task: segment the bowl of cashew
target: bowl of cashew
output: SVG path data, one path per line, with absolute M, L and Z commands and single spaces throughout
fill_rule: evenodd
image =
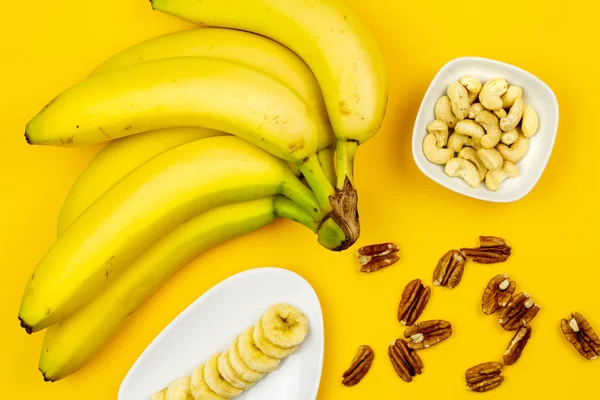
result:
M 414 125 L 412 145 L 413 157 L 420 170 L 429 178 L 452 191 L 477 199 L 494 202 L 514 202 L 526 196 L 535 186 L 541 177 L 552 153 L 558 129 L 559 115 L 558 103 L 555 95 L 548 85 L 532 74 L 515 66 L 489 59 L 473 57 L 465 57 L 452 60 L 441 68 L 431 83 L 423 99 Z

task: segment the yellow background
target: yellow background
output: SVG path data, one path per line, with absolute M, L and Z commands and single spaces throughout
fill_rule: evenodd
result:
M 312 283 L 322 302 L 326 328 L 326 352 L 319 400 L 396 398 L 467 398 L 463 376 L 466 368 L 483 361 L 499 359 L 512 334 L 502 331 L 495 318 L 482 316 L 479 307 L 481 292 L 491 276 L 505 271 L 543 307 L 533 324 L 533 336 L 518 364 L 505 369 L 506 380 L 502 387 L 484 396 L 489 399 L 513 398 L 582 397 L 596 393 L 600 362 L 585 361 L 562 337 L 558 323 L 573 310 L 580 310 L 600 332 L 600 310 L 598 258 L 598 142 L 598 36 L 595 2 L 530 1 L 429 1 L 349 0 L 382 47 L 390 77 L 390 102 L 384 126 L 376 137 L 359 149 L 357 164 L 362 232 L 358 245 L 395 240 L 401 247 L 401 262 L 371 276 L 357 272 L 354 249 L 340 254 L 325 251 L 305 229 L 285 220 L 212 250 L 178 273 L 143 307 L 85 370 L 55 384 L 44 383 L 36 367 L 43 334 L 28 336 L 18 327 L 17 314 L 23 288 L 33 268 L 54 240 L 57 214 L 72 182 L 100 147 L 69 149 L 27 146 L 23 137 L 25 123 L 54 95 L 85 77 L 97 64 L 116 52 L 142 40 L 192 26 L 152 10 L 146 0 L 4 1 L 0 15 L 1 84 L 0 89 L 0 269 L 0 378 L 3 398 L 86 399 L 115 399 L 120 382 L 139 354 L 170 320 L 213 285 L 235 273 L 259 266 L 279 266 L 298 272 Z M 539 76 L 557 93 L 562 119 L 554 152 L 540 183 L 525 199 L 512 204 L 490 204 L 452 193 L 421 175 L 412 159 L 410 144 L 413 122 L 423 94 L 437 70 L 450 59 L 467 55 L 488 57 L 515 64 Z M 446 342 L 420 353 L 425 365 L 424 373 L 408 385 L 396 376 L 387 358 L 387 344 L 404 332 L 395 317 L 401 289 L 415 276 L 431 283 L 431 273 L 439 257 L 450 248 L 475 245 L 479 233 L 508 237 L 515 251 L 507 264 L 495 265 L 469 264 L 462 283 L 454 290 L 435 288 L 423 318 L 443 318 L 452 322 L 455 334 Z M 341 386 L 340 377 L 360 344 L 370 344 L 376 352 L 375 364 L 364 381 L 353 389 Z

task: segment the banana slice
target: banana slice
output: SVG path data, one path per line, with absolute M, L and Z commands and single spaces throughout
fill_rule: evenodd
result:
M 250 382 L 243 380 L 235 371 L 231 365 L 229 358 L 229 351 L 227 350 L 221 354 L 218 359 L 218 368 L 219 372 L 224 379 L 232 386 L 239 389 L 244 390 L 251 388 L 254 384 Z
M 242 393 L 241 389 L 236 388 L 228 383 L 221 375 L 218 369 L 218 359 L 222 353 L 217 353 L 209 358 L 204 367 L 204 381 L 210 389 L 218 395 L 225 398 L 230 399 L 237 397 Z
M 174 381 L 169 385 L 166 391 L 165 396 L 165 400 L 195 400 L 191 393 L 190 388 L 190 382 L 191 380 L 189 376 L 185 376 Z
M 240 335 L 238 342 L 238 348 L 239 354 L 244 362 L 252 369 L 259 372 L 266 373 L 272 372 L 279 366 L 280 360 L 278 359 L 267 356 L 260 351 L 256 346 L 252 337 L 254 328 L 252 325 Z
M 191 379 L 190 387 L 192 395 L 194 400 L 226 400 L 226 398 L 219 396 L 208 387 L 204 379 L 204 369 L 205 367 L 203 363 L 197 367 L 192 374 Z
M 268 308 L 262 318 L 262 322 L 265 338 L 275 345 L 282 348 L 292 348 L 301 344 L 304 340 L 308 332 L 308 321 L 305 315 L 299 310 L 293 306 L 283 303 L 277 303 Z
M 153 394 L 151 398 L 151 400 L 165 400 L 167 388 Z
M 293 347 L 288 349 L 282 348 L 271 343 L 264 335 L 264 331 L 262 323 L 262 316 L 255 325 L 253 332 L 253 339 L 257 348 L 263 353 L 268 356 L 273 358 L 282 359 L 287 357 L 292 354 L 296 351 L 297 347 Z
M 239 335 L 232 343 L 228 351 L 229 359 L 231 365 L 235 372 L 244 380 L 250 382 L 256 382 L 263 378 L 266 375 L 264 373 L 260 373 L 251 369 L 243 360 L 240 355 L 238 349 Z

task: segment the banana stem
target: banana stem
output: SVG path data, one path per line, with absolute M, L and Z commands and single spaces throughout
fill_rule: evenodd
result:
M 280 194 L 284 195 L 299 206 L 310 215 L 311 219 L 316 222 L 320 222 L 325 216 L 326 212 L 322 210 L 314 193 L 304 184 L 290 171 L 289 179 L 286 179 L 282 185 L 280 190 Z
M 354 177 L 353 173 L 355 156 L 359 143 L 355 141 L 349 141 L 337 140 L 337 158 L 336 162 L 337 170 L 337 189 L 342 190 L 345 184 L 346 176 L 349 180 L 353 187 L 354 185 Z
M 336 185 L 336 180 L 335 159 L 334 161 L 335 153 L 335 149 L 331 147 L 326 148 L 322 149 L 317 152 L 317 157 L 324 173 L 327 177 L 329 181 L 332 185 Z
M 332 210 L 332 206 L 330 202 L 330 197 L 334 197 L 336 194 L 335 189 L 328 179 L 320 165 L 316 154 L 310 156 L 302 162 L 298 163 L 298 166 L 315 195 L 319 205 L 324 213 L 328 213 Z
M 313 216 L 293 201 L 283 196 L 275 196 L 273 203 L 274 212 L 277 217 L 284 218 L 297 222 L 305 226 L 314 233 L 317 233 L 319 222 L 314 220 Z

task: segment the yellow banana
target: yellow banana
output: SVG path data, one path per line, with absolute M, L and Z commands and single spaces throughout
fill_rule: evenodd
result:
M 314 230 L 315 226 L 312 216 L 286 197 L 277 196 L 239 203 L 224 205 L 200 214 L 168 234 L 146 252 L 117 277 L 87 305 L 63 321 L 50 327 L 46 332 L 40 358 L 39 367 L 46 380 L 58 380 L 63 378 L 84 366 L 120 328 L 126 321 L 129 315 L 141 306 L 173 273 L 211 247 L 236 237 L 258 229 L 266 225 L 278 217 L 284 217 L 295 220 Z
M 383 120 L 387 103 L 387 76 L 382 56 L 375 42 L 363 24 L 342 0 L 150 0 L 154 9 L 200 24 L 232 28 L 254 32 L 273 39 L 288 47 L 300 56 L 313 71 L 321 87 L 329 115 L 338 143 L 338 189 L 343 189 L 346 176 L 352 181 L 352 161 L 357 144 L 365 142 L 377 132 Z
M 182 57 L 146 62 L 104 73 L 90 78 L 63 92 L 34 117 L 27 126 L 25 135 L 29 143 L 65 146 L 92 144 L 147 131 L 179 126 L 195 126 L 219 130 L 236 135 L 285 160 L 296 163 L 314 192 L 324 212 L 332 210 L 328 197 L 336 195 L 334 189 L 323 172 L 316 155 L 318 136 L 318 128 L 312 113 L 305 102 L 295 93 L 278 81 L 252 68 L 231 62 L 202 57 Z
M 310 213 L 316 221 L 320 220 L 320 211 L 313 194 L 292 173 L 285 162 L 234 136 L 222 136 L 204 139 L 179 146 L 160 155 L 147 162 L 128 175 L 88 208 L 48 251 L 36 268 L 26 286 L 19 315 L 23 327 L 30 332 L 42 329 L 60 321 L 88 302 L 115 276 L 167 233 L 199 213 L 220 205 L 280 194 L 284 194 Z
M 335 139 L 319 85 L 313 73 L 303 60 L 286 47 L 266 37 L 243 31 L 219 28 L 206 28 L 176 32 L 147 40 L 124 50 L 108 59 L 92 72 L 92 76 L 144 62 L 168 58 L 185 57 L 205 57 L 234 62 L 253 68 L 276 79 L 295 92 L 305 101 L 314 114 L 319 132 L 317 150 L 335 147 Z
M 58 236 L 62 235 L 67 229 L 86 209 L 126 175 L 145 162 L 159 154 L 185 143 L 200 139 L 225 134 L 218 131 L 202 128 L 173 128 L 148 132 L 117 139 L 107 144 L 92 160 L 81 173 L 71 188 L 64 202 L 59 215 L 57 226 Z

